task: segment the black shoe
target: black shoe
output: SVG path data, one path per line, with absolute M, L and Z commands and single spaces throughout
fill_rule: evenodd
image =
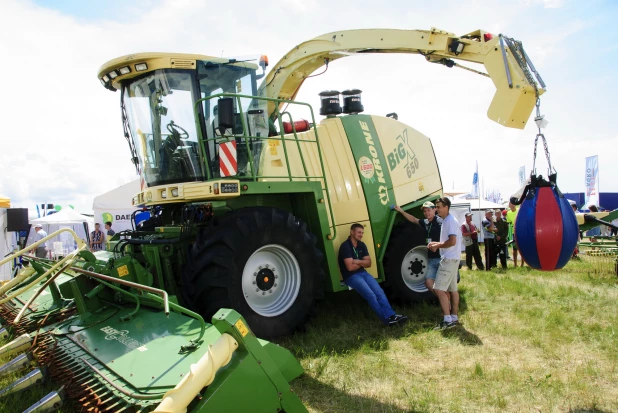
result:
M 460 321 L 458 320 L 453 320 L 452 322 L 448 324 L 447 328 L 449 328 L 461 325 Z
M 410 320 L 407 316 L 403 315 L 396 314 L 389 317 L 387 323 L 388 327 L 393 326 L 399 324 L 403 324 Z
M 435 328 L 434 326 L 434 330 L 443 330 L 447 328 L 450 323 L 445 321 L 441 321 Z
M 435 328 L 434 326 L 434 330 L 443 330 L 451 328 L 456 326 L 460 324 L 459 323 L 458 321 L 453 321 L 449 322 L 445 321 L 441 321 Z
M 398 324 L 404 324 L 408 322 L 410 318 L 404 315 L 399 315 L 397 314 L 394 316 Z

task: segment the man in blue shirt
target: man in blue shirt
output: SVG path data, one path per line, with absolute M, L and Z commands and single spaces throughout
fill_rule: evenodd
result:
M 355 223 L 351 226 L 350 233 L 350 237 L 341 244 L 338 257 L 339 267 L 345 284 L 358 292 L 369 304 L 372 309 L 378 316 L 384 325 L 391 326 L 404 323 L 408 321 L 408 317 L 396 314 L 387 299 L 382 289 L 377 282 L 366 270 L 372 263 L 368 251 L 367 246 L 361 241 L 364 233 L 364 228 L 361 224 Z

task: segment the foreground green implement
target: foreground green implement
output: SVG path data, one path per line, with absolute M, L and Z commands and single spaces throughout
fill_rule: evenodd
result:
M 135 273 L 146 271 L 129 257 L 100 261 L 91 253 L 83 250 L 56 263 L 34 259 L 16 279 L 21 281 L 2 289 L 5 294 L 0 309 L 1 323 L 18 337 L 0 349 L 4 356 L 20 354 L 0 369 L 0 375 L 26 367 L 34 357 L 42 367 L 0 391 L 1 396 L 19 391 L 48 378 L 57 384 L 58 392 L 49 395 L 36 406 L 37 411 L 57 408 L 65 396 L 78 401 L 82 408 L 92 411 L 181 412 L 222 411 L 306 412 L 304 406 L 290 389 L 289 382 L 303 373 L 303 369 L 287 350 L 256 338 L 243 318 L 233 310 L 220 309 L 212 318 L 212 324 L 208 324 L 198 315 L 174 303 L 164 291 L 125 280 Z M 122 280 L 118 274 L 128 270 Z

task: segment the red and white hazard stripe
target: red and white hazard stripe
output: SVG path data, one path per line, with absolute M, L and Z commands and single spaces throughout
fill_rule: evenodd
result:
M 229 142 L 224 142 L 219 145 L 220 175 L 222 177 L 228 176 L 232 176 L 237 174 L 237 158 L 236 141 Z

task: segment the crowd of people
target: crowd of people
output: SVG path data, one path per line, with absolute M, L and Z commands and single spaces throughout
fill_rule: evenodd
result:
M 112 228 L 112 222 L 105 222 L 105 232 L 100 229 L 100 223 L 95 223 L 95 229 L 90 234 L 90 239 L 89 246 L 91 251 L 100 251 L 105 249 L 105 242 L 115 234 L 115 232 Z M 49 252 L 49 242 L 45 241 L 31 251 L 37 257 L 42 258 L 46 258 Z M 34 227 L 34 231 L 33 244 L 48 236 L 47 232 L 43 230 L 43 226 L 37 223 Z
M 473 215 L 471 212 L 465 213 L 466 221 L 461 227 L 462 241 L 465 248 L 466 262 L 466 266 L 471 270 L 473 269 L 472 262 L 473 258 L 478 270 L 490 270 L 497 267 L 499 260 L 501 268 L 506 269 L 509 256 L 509 245 L 512 245 L 514 266 L 517 267 L 519 251 L 513 237 L 517 211 L 517 207 L 513 204 L 509 202 L 509 210 L 489 209 L 485 211 L 485 217 L 481 222 L 481 228 L 477 228 L 472 219 Z M 478 239 L 481 230 L 483 235 L 484 249 L 484 263 L 481 256 Z M 521 266 L 525 265 L 522 257 L 521 259 Z

